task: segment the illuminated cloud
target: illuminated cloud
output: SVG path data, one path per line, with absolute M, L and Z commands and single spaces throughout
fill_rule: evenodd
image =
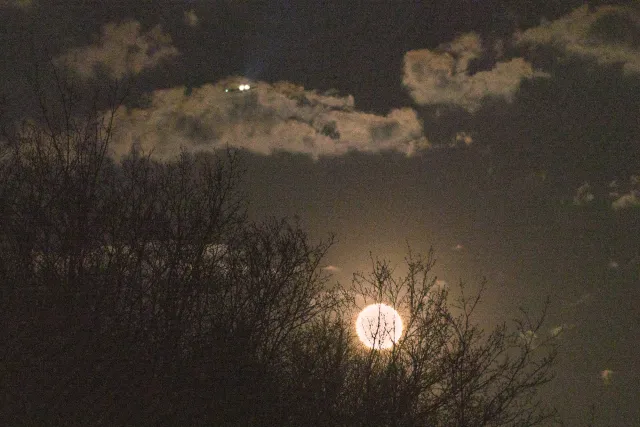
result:
M 570 306 L 575 307 L 588 304 L 591 300 L 592 298 L 592 294 L 590 293 L 586 293 L 582 295 L 581 295 L 579 299 L 574 302 L 570 304 Z
M 611 204 L 611 208 L 616 211 L 635 208 L 640 208 L 640 177 L 636 175 L 631 175 L 627 184 L 621 184 L 614 180 L 609 183 L 607 196 Z M 574 204 L 580 206 L 586 205 L 594 201 L 594 195 L 589 184 L 585 182 L 583 185 L 578 188 L 576 194 L 573 199 Z
M 184 12 L 184 21 L 188 26 L 193 27 L 197 26 L 199 22 L 199 18 L 198 17 L 193 9 Z
M 497 63 L 492 70 L 468 74 L 469 63 L 482 55 L 483 51 L 481 40 L 477 34 L 469 33 L 461 36 L 452 42 L 438 46 L 435 50 L 424 49 L 410 51 L 405 54 L 403 83 L 416 103 L 420 105 L 449 104 L 460 106 L 470 112 L 480 109 L 482 99 L 489 96 L 498 97 L 510 101 L 520 86 L 522 79 L 542 75 L 534 71 L 530 63 L 521 58 L 515 58 Z
M 550 330 L 551 337 L 558 337 L 564 330 L 564 329 L 563 325 L 559 325 L 554 327 Z
M 530 330 L 526 330 L 528 331 L 521 332 L 520 331 L 519 336 L 523 343 L 525 344 L 532 349 L 534 349 L 538 347 L 538 337 L 537 335 L 534 331 Z
M 612 210 L 619 210 L 632 208 L 636 208 L 640 207 L 640 198 L 637 191 L 629 191 L 631 192 L 624 194 L 618 196 L 617 199 L 612 202 Z
M 0 0 L 0 8 L 7 7 L 13 7 L 25 10 L 29 9 L 33 4 L 33 0 Z
M 594 196 L 592 192 L 591 193 L 591 188 L 589 184 L 585 182 L 585 183 L 578 188 L 576 194 L 573 199 L 573 203 L 578 206 L 582 206 L 586 205 L 590 203 L 594 200 Z
M 178 55 L 178 51 L 172 44 L 171 36 L 163 32 L 159 24 L 147 32 L 141 34 L 141 25 L 136 21 L 128 21 L 120 24 L 110 23 L 103 26 L 100 38 L 96 44 L 88 46 L 75 48 L 56 58 L 55 63 L 68 66 L 84 78 L 95 76 L 96 69 L 101 66 L 111 77 L 120 78 L 126 75 L 135 75 L 146 69 L 154 68 L 163 61 Z
M 609 385 L 611 383 L 614 372 L 615 371 L 613 371 L 609 369 L 604 369 L 604 370 L 600 372 L 600 376 L 603 381 L 603 382 L 605 385 Z
M 449 289 L 449 285 L 448 284 L 445 280 L 439 279 L 437 279 L 434 283 L 433 288 L 436 290 L 447 290 Z
M 341 271 L 341 268 L 338 267 L 333 265 L 329 265 L 324 267 L 323 266 L 322 270 L 332 273 L 336 273 Z
M 615 6 L 606 6 L 600 7 L 594 11 L 590 11 L 588 5 L 583 5 L 570 13 L 558 19 L 527 30 L 515 36 L 516 44 L 528 46 L 547 45 L 571 55 L 595 60 L 600 64 L 622 64 L 625 72 L 630 73 L 640 73 L 640 51 L 638 47 L 638 38 L 640 34 L 640 14 L 637 9 L 631 7 Z
M 396 109 L 384 116 L 355 111 L 353 96 L 338 97 L 321 94 L 287 83 L 270 84 L 233 78 L 189 90 L 182 87 L 154 91 L 151 95 L 149 107 L 129 109 L 123 107 L 117 112 L 115 155 L 125 154 L 134 145 L 146 152 L 153 150 L 154 155 L 167 158 L 177 155 L 181 148 L 191 151 L 213 150 L 230 146 L 266 155 L 278 151 L 307 154 L 313 157 L 342 155 L 350 151 L 373 152 L 392 150 L 410 155 L 429 145 L 423 134 L 422 122 L 411 108 Z M 249 84 L 252 89 L 241 91 L 237 88 Z
M 620 210 L 640 207 L 640 175 L 631 175 L 627 185 L 623 187 L 628 190 L 625 194 L 618 191 L 609 192 L 609 196 L 613 199 L 612 205 L 612 209 L 616 210 Z M 615 188 L 619 189 L 617 182 Z
M 456 145 L 460 145 L 469 146 L 473 143 L 473 138 L 470 133 L 464 132 L 457 132 L 455 138 L 455 140 L 454 144 Z
M 556 326 L 550 329 L 550 334 L 553 338 L 557 338 L 564 334 L 566 330 L 567 331 L 575 328 L 575 325 L 573 324 L 562 323 L 562 324 Z

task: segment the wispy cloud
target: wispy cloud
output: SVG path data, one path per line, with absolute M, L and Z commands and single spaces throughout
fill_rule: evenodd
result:
M 454 146 L 462 145 L 465 146 L 469 146 L 473 144 L 473 138 L 471 134 L 467 132 L 461 131 L 460 131 L 456 133 L 454 140 L 452 144 Z
M 480 37 L 474 33 L 466 33 L 450 43 L 440 45 L 434 50 L 425 49 L 408 51 L 405 55 L 403 83 L 416 103 L 420 105 L 439 104 L 450 104 L 459 106 L 471 112 L 478 110 L 483 99 L 489 96 L 502 98 L 509 102 L 520 87 L 522 79 L 544 74 L 535 73 L 530 63 L 522 58 L 514 58 L 496 63 L 492 70 L 469 74 L 469 63 L 483 54 L 483 49 Z
M 577 299 L 577 300 L 570 304 L 570 306 L 575 307 L 588 304 L 592 299 L 592 294 L 590 293 L 586 293 L 582 295 Z
M 617 181 L 611 181 L 607 186 L 609 190 L 605 198 L 601 193 L 597 198 L 600 201 L 608 199 L 611 204 L 611 208 L 616 211 L 634 208 L 640 208 L 640 177 L 636 175 L 631 175 L 627 184 L 621 183 Z M 584 206 L 590 204 L 596 200 L 595 196 L 589 183 L 585 182 L 577 189 L 573 199 L 573 204 L 579 206 Z
M 640 53 L 637 42 L 634 38 L 640 31 L 640 12 L 632 7 L 616 6 L 604 6 L 592 11 L 585 5 L 576 9 L 567 15 L 551 22 L 546 22 L 539 26 L 527 30 L 515 36 L 516 44 L 532 46 L 545 45 L 552 46 L 569 55 L 595 60 L 601 64 L 622 64 L 625 72 L 630 73 L 640 73 Z
M 532 349 L 534 349 L 538 347 L 538 336 L 535 332 L 531 330 L 526 330 L 528 331 L 521 332 L 519 333 L 519 337 L 523 342 L 525 344 Z
M 322 270 L 332 273 L 336 273 L 341 271 L 341 268 L 333 265 L 330 265 L 323 267 Z
M 160 90 L 151 93 L 149 106 L 145 108 L 121 109 L 117 114 L 115 154 L 127 153 L 133 144 L 160 157 L 174 156 L 183 148 L 190 151 L 213 150 L 229 146 L 240 148 L 265 155 L 278 151 L 309 154 L 313 157 L 342 155 L 350 151 L 373 152 L 392 150 L 410 155 L 429 146 L 423 134 L 422 122 L 412 108 L 394 109 L 384 116 L 356 111 L 353 97 L 321 94 L 287 83 L 250 82 L 239 78 L 231 79 L 189 90 L 182 87 Z M 251 84 L 251 90 L 236 91 L 240 84 Z
M 433 289 L 438 290 L 438 291 L 447 290 L 449 289 L 449 285 L 447 281 L 441 279 L 437 279 L 434 283 Z
M 184 22 L 189 26 L 193 27 L 197 26 L 199 22 L 199 18 L 198 17 L 193 9 L 184 12 Z
M 600 372 L 600 376 L 606 386 L 611 384 L 614 371 L 609 369 L 605 369 Z
M 640 207 L 640 175 L 631 175 L 629 179 L 629 183 L 627 188 L 629 191 L 625 193 L 613 192 L 609 194 L 614 199 L 611 206 L 615 210 L 619 210 Z
M 56 64 L 67 66 L 78 73 L 82 78 L 94 77 L 97 68 L 102 67 L 111 77 L 120 78 L 126 75 L 135 75 L 146 69 L 154 68 L 163 61 L 178 55 L 178 51 L 172 44 L 171 36 L 164 32 L 159 25 L 146 32 L 141 32 L 141 24 L 136 21 L 128 21 L 121 23 L 110 23 L 103 26 L 99 40 L 96 44 L 72 49 L 55 59 Z
M 554 326 L 555 327 L 551 328 L 549 332 L 552 337 L 557 338 L 564 334 L 566 331 L 574 329 L 577 325 L 573 324 L 562 323 L 562 324 Z
M 632 190 L 630 192 L 620 195 L 613 201 L 611 206 L 613 210 L 620 210 L 632 208 L 636 208 L 640 207 L 640 197 L 637 191 Z
M 578 188 L 576 194 L 573 199 L 574 205 L 582 206 L 586 205 L 590 203 L 594 200 L 594 195 L 591 190 L 589 183 L 585 183 Z
M 33 0 L 0 0 L 0 8 L 5 7 L 13 7 L 25 10 L 29 9 L 33 4 Z

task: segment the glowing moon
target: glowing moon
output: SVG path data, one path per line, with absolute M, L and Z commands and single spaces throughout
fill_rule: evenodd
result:
M 384 304 L 373 304 L 364 308 L 357 317 L 356 324 L 356 331 L 359 338 L 365 346 L 378 350 L 391 348 L 399 339 L 403 330 L 402 320 L 398 312 L 393 308 Z

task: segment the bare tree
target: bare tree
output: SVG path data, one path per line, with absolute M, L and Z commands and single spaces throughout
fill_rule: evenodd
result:
M 471 298 L 464 294 L 464 285 L 460 285 L 460 296 L 452 301 L 448 290 L 438 286 L 430 273 L 434 262 L 431 253 L 426 258 L 408 255 L 406 276 L 395 277 L 393 269 L 387 261 L 375 261 L 370 276 L 356 275 L 354 279 L 354 291 L 366 300 L 387 303 L 400 312 L 405 320 L 403 335 L 390 350 L 356 347 L 341 356 L 343 367 L 337 370 L 344 384 L 346 401 L 344 418 L 351 425 L 471 426 L 534 426 L 554 418 L 556 412 L 539 401 L 540 388 L 551 380 L 556 351 L 553 339 L 538 339 L 545 315 L 533 320 L 523 311 L 523 319 L 514 321 L 510 328 L 505 322 L 486 334 L 472 316 L 481 298 L 484 287 Z
M 522 318 L 507 326 L 505 322 L 486 334 L 473 319 L 473 313 L 480 301 L 484 287 L 471 298 L 465 295 L 462 284 L 460 295 L 452 301 L 448 290 L 438 286 L 430 273 L 434 262 L 430 253 L 426 258 L 408 256 L 405 276 L 397 277 L 387 261 L 375 261 L 370 275 L 355 275 L 351 296 L 342 299 L 343 304 L 359 299 L 390 304 L 401 313 L 405 321 L 403 335 L 392 348 L 385 350 L 366 347 L 358 342 L 353 331 L 354 312 L 341 305 L 332 312 L 326 312 L 308 325 L 287 350 L 293 361 L 288 375 L 294 382 L 288 394 L 296 396 L 287 412 L 289 425 L 299 425 L 313 418 L 313 425 L 453 426 L 533 426 L 554 421 L 556 412 L 540 400 L 540 389 L 551 380 L 556 352 L 554 340 L 538 338 L 545 315 L 531 319 L 524 310 Z
M 3 393 L 7 400 L 0 414 L 10 424 L 45 424 L 56 419 L 65 424 L 147 424 L 215 420 L 222 423 L 248 416 L 264 420 L 270 411 L 262 409 L 259 385 L 267 389 L 277 387 L 279 347 L 307 322 L 334 303 L 318 265 L 331 242 L 312 244 L 298 225 L 274 220 L 259 224 L 248 223 L 238 183 L 242 173 L 237 153 L 228 149 L 211 154 L 184 154 L 163 164 L 135 150 L 119 162 L 109 157 L 114 115 L 123 98 L 113 95 L 105 110 L 103 101 L 87 103 L 55 70 L 51 78 L 56 89 L 54 101 L 36 84 L 41 114 L 17 127 L 5 127 L 0 191 L 3 220 L 0 226 L 0 287 L 2 291 Z
M 496 426 L 535 426 L 554 416 L 537 399 L 541 387 L 550 380 L 555 354 L 553 342 L 536 338 L 543 321 L 525 316 L 511 327 L 504 324 L 485 334 L 472 317 L 482 294 L 451 300 L 448 290 L 436 287 L 432 256 L 407 258 L 408 274 L 397 278 L 389 262 L 374 261 L 371 276 L 357 275 L 351 288 L 330 283 L 320 264 L 334 240 L 313 243 L 297 223 L 273 219 L 252 224 L 244 213 L 245 200 L 237 185 L 243 174 L 238 153 L 229 150 L 206 154 L 184 154 L 162 163 L 134 149 L 119 162 L 109 157 L 114 115 L 123 99 L 115 86 L 107 97 L 82 98 L 72 83 L 53 73 L 54 102 L 36 84 L 41 116 L 5 131 L 0 162 L 0 292 L 2 354 L 0 421 L 8 425 L 102 425 L 125 424 L 143 425 Z M 367 349 L 358 342 L 353 331 L 355 301 L 362 297 L 394 306 L 405 319 L 402 337 L 388 350 Z

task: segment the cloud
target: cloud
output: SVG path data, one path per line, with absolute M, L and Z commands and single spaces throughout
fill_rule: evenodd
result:
M 184 21 L 188 26 L 193 27 L 197 26 L 199 22 L 199 18 L 198 17 L 193 9 L 184 12 Z
M 536 333 L 532 330 L 526 330 L 528 331 L 521 332 L 519 333 L 519 337 L 522 342 L 526 345 L 532 349 L 534 349 L 538 347 L 538 337 Z
M 396 109 L 384 116 L 355 111 L 353 96 L 338 97 L 321 94 L 287 83 L 251 82 L 251 90 L 237 91 L 237 86 L 250 82 L 236 78 L 187 90 L 183 87 L 160 90 L 151 93 L 149 107 L 128 109 L 123 107 L 118 111 L 116 121 L 116 140 L 113 147 L 116 155 L 125 154 L 134 145 L 146 152 L 153 150 L 155 156 L 172 157 L 179 153 L 181 147 L 189 151 L 213 150 L 230 146 L 266 155 L 278 151 L 309 154 L 313 157 L 341 155 L 353 150 L 364 152 L 379 152 L 383 150 L 393 150 L 409 155 L 429 145 L 423 134 L 422 122 L 411 108 Z
M 552 22 L 547 22 L 516 35 L 515 39 L 516 45 L 525 46 L 533 46 L 544 45 L 553 46 L 569 55 L 596 60 L 600 64 L 622 64 L 625 72 L 630 73 L 640 73 L 640 12 L 632 7 L 614 6 L 606 6 L 600 7 L 594 11 L 590 11 L 588 5 L 583 5 L 570 13 Z
M 588 304 L 591 300 L 592 298 L 592 294 L 590 293 L 586 293 L 582 295 L 581 295 L 579 299 L 574 302 L 570 304 L 570 306 L 575 307 Z
M 573 203 L 578 206 L 582 206 L 586 205 L 590 203 L 594 200 L 594 196 L 591 190 L 591 186 L 586 182 L 578 188 L 576 194 L 573 199 Z
M 554 327 L 550 330 L 550 335 L 553 337 L 557 337 L 564 331 L 564 327 L 563 325 L 559 325 Z
M 534 71 L 530 63 L 521 58 L 515 58 L 497 63 L 492 70 L 468 74 L 468 68 L 471 61 L 480 57 L 483 53 L 480 37 L 473 33 L 467 33 L 447 44 L 440 45 L 434 50 L 425 49 L 408 51 L 405 55 L 403 83 L 416 103 L 420 105 L 439 104 L 451 104 L 459 106 L 470 112 L 478 110 L 483 99 L 488 96 L 499 97 L 509 102 L 519 88 L 522 79 L 542 75 Z
M 640 207 L 640 176 L 636 175 L 631 175 L 628 184 L 621 184 L 616 181 L 610 181 L 607 186 L 609 189 L 607 196 L 611 203 L 611 208 L 616 211 Z M 583 206 L 591 203 L 596 199 L 589 184 L 586 182 L 577 189 L 573 202 L 574 205 Z
M 33 0 L 0 0 L 0 8 L 7 7 L 13 7 L 25 10 L 29 9 L 33 4 Z
M 577 326 L 573 324 L 562 323 L 562 324 L 556 326 L 550 329 L 550 334 L 553 338 L 557 338 L 564 334 L 565 332 L 566 331 L 574 329 Z
M 603 381 L 604 385 L 609 385 L 611 383 L 614 372 L 615 371 L 613 371 L 609 369 L 605 369 L 600 372 L 600 376 Z
M 440 279 L 438 279 L 434 282 L 433 289 L 440 291 L 447 290 L 449 289 L 449 285 L 447 281 Z
M 332 273 L 336 273 L 341 271 L 341 268 L 333 265 L 330 265 L 323 267 L 322 270 Z
M 96 44 L 72 49 L 66 53 L 56 58 L 55 63 L 68 66 L 85 78 L 94 77 L 97 67 L 103 67 L 113 78 L 120 78 L 126 75 L 135 75 L 146 69 L 154 68 L 163 61 L 178 55 L 178 51 L 172 44 L 171 36 L 163 32 L 159 24 L 146 33 L 141 33 L 141 25 L 136 21 L 127 21 L 120 24 L 110 23 L 103 26 L 100 38 Z
M 624 193 L 617 191 L 610 192 L 609 196 L 614 199 L 611 206 L 613 210 L 620 210 L 640 207 L 640 175 L 631 175 L 629 178 L 629 185 L 623 186 L 629 191 Z M 615 189 L 619 187 L 616 182 Z
M 637 191 L 633 191 L 633 190 L 628 193 L 620 195 L 617 199 L 612 202 L 612 210 L 620 210 L 632 208 L 636 208 L 640 207 L 640 198 Z
M 452 144 L 454 146 L 462 145 L 465 146 L 470 146 L 473 142 L 473 137 L 469 133 L 462 131 L 456 133 L 455 138 Z

